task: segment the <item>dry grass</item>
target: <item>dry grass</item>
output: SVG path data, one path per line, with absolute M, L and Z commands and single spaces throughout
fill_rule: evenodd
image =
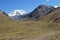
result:
M 0 40 L 23 40 L 23 39 L 26 39 L 30 37 L 32 37 L 36 35 L 41 35 L 41 34 L 44 34 L 51 31 L 56 32 L 58 34 L 54 36 L 51 36 L 51 37 L 47 37 L 46 40 L 56 40 L 58 38 L 58 40 L 60 40 L 60 18 L 58 20 L 54 21 L 55 20 L 55 18 L 58 18 L 60 14 L 60 10 L 59 9 L 56 9 L 59 10 L 59 11 L 57 11 L 56 10 L 52 12 L 51 14 L 49 14 L 42 19 L 38 21 L 14 21 L 8 17 L 6 16 L 1 13 L 0 13 Z M 56 38 L 56 36 L 58 37 Z M 54 20 L 52 21 L 52 20 Z M 54 21 L 54 22 L 53 21 Z

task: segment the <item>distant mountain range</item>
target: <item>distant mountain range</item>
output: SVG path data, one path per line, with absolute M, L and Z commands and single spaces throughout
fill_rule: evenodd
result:
M 56 6 L 52 7 L 54 6 L 43 5 L 39 5 L 38 7 L 33 10 L 33 11 L 29 13 L 23 10 L 14 10 L 14 11 L 7 14 L 3 11 L 4 15 L 8 16 L 13 19 L 16 20 L 30 20 L 28 19 L 33 20 L 38 20 L 45 16 L 49 14 L 53 11 L 59 7 L 60 6 Z M 1 10 L 1 12 L 2 12 L 2 11 Z
M 39 5 L 39 6 L 32 11 L 33 12 L 28 13 L 23 10 L 15 10 L 12 12 L 11 12 L 8 14 L 9 16 L 10 17 L 17 20 L 23 20 L 27 18 L 36 19 L 48 14 L 50 12 L 55 9 L 54 7 L 45 5 Z

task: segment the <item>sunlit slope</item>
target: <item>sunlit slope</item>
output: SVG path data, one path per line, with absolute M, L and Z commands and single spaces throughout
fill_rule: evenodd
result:
M 53 22 L 60 23 L 60 8 L 57 8 L 49 14 L 43 17 L 41 20 L 46 22 Z M 42 20 L 42 19 L 43 19 L 44 20 Z
M 12 20 L 12 19 L 5 15 L 2 12 L 0 12 L 0 40 L 3 40 L 4 39 L 4 40 L 7 40 L 8 39 L 8 40 L 11 40 L 9 38 L 11 38 L 11 37 L 16 37 L 12 39 L 14 39 L 19 36 L 20 39 L 24 38 L 24 37 L 27 37 L 27 38 L 33 36 L 34 35 L 42 34 L 48 31 L 42 29 L 42 28 L 40 28 L 40 22 L 36 22 L 36 21 L 14 21 L 14 20 Z M 42 31 L 44 31 L 42 32 Z M 8 38 L 8 37 L 10 37 Z M 39 24 L 38 23 L 39 23 Z M 7 38 L 7 39 L 6 38 Z
M 13 25 L 12 22 L 13 24 L 13 20 L 11 19 L 2 12 L 0 10 L 0 27 L 5 27 Z

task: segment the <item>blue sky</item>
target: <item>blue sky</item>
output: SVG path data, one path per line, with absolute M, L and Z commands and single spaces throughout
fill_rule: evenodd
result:
M 55 5 L 60 5 L 60 0 L 0 0 L 0 10 L 2 10 L 8 13 L 9 12 L 10 12 L 17 9 L 22 10 L 26 10 L 24 11 L 30 12 L 35 9 L 38 5 L 42 5 L 42 4 L 46 5 L 57 6 Z

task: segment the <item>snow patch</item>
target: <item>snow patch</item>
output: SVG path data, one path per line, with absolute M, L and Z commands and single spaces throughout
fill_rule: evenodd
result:
M 23 10 L 14 10 L 14 11 L 9 13 L 8 15 L 11 17 L 12 16 L 20 15 L 24 15 L 28 13 Z
M 57 8 L 60 7 L 60 5 L 56 6 L 53 7 Z

